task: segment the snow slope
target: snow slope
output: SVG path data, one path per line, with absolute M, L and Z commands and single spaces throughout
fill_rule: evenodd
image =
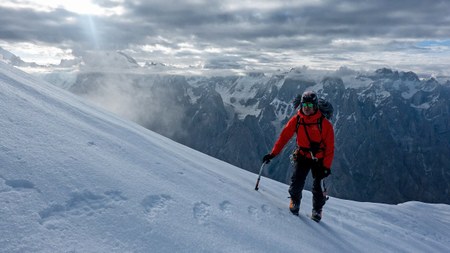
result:
M 43 82 L 0 62 L 0 235 L 0 252 L 450 252 L 450 205 L 413 202 L 396 205 L 363 203 L 331 198 L 325 207 L 323 223 L 315 223 L 304 215 L 311 210 L 311 193 L 305 190 L 300 218 L 290 215 L 287 208 L 287 186 L 263 177 L 258 192 L 253 189 L 257 176 L 181 145 L 93 106 L 69 93 Z

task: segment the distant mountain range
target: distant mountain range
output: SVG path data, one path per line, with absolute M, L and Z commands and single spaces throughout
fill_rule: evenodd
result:
M 328 181 L 330 195 L 360 201 L 396 203 L 412 200 L 449 203 L 450 171 L 450 82 L 431 78 L 421 79 L 415 73 L 383 69 L 368 73 L 363 73 L 344 68 L 331 72 L 311 70 L 305 67 L 272 74 L 252 73 L 245 76 L 198 76 L 159 74 L 147 74 L 138 66 L 134 67 L 130 57 L 123 54 L 114 54 L 116 71 L 109 71 L 104 68 L 83 67 L 81 71 L 69 73 L 56 72 L 42 76 L 46 80 L 88 99 L 124 117 L 135 121 L 148 128 L 171 138 L 176 141 L 250 171 L 257 172 L 263 155 L 270 151 L 281 129 L 294 112 L 291 102 L 294 97 L 305 90 L 314 90 L 332 103 L 335 109 L 333 122 L 336 138 L 336 150 L 332 170 L 332 175 Z M 288 183 L 291 173 L 289 156 L 295 146 L 292 140 L 281 155 L 271 162 L 263 175 Z M 119 71 L 121 64 L 122 59 L 127 64 Z

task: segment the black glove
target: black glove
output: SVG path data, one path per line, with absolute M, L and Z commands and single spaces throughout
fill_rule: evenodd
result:
M 331 169 L 327 168 L 323 166 L 319 166 L 321 167 L 317 168 L 316 173 L 315 178 L 320 179 L 322 179 L 328 177 L 331 173 Z
M 270 162 L 271 159 L 275 157 L 274 155 L 270 154 L 266 154 L 263 158 L 263 163 L 267 163 L 266 164 Z

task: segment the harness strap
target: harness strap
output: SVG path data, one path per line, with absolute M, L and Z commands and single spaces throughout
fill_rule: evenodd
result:
M 305 133 L 310 145 L 311 146 L 307 148 L 305 147 L 298 147 L 298 149 L 304 152 L 309 152 L 311 156 L 312 159 L 316 161 L 319 160 L 314 156 L 320 151 L 324 149 L 322 148 L 320 148 L 321 142 L 322 144 L 322 138 L 318 144 L 313 148 L 311 144 L 312 143 L 306 125 L 313 125 L 317 124 L 321 134 L 322 130 L 322 126 L 321 128 L 322 122 L 322 120 L 323 116 L 318 119 L 317 123 L 305 123 L 303 118 L 301 118 L 301 120 L 299 115 L 297 115 L 297 119 L 296 132 L 297 134 L 299 125 L 303 125 Z
M 311 148 L 307 147 L 303 147 L 297 146 L 297 149 L 304 152 L 313 152 L 313 150 Z M 326 149 L 323 148 L 319 148 L 318 151 L 322 151 Z

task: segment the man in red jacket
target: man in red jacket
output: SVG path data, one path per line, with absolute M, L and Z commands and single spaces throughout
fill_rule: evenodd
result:
M 302 94 L 301 101 L 301 108 L 288 122 L 283 129 L 271 152 L 263 157 L 263 162 L 267 163 L 281 152 L 283 148 L 296 132 L 297 136 L 296 140 L 297 148 L 293 153 L 294 164 L 294 169 L 289 189 L 291 199 L 289 209 L 295 215 L 299 215 L 300 203 L 306 178 L 311 169 L 314 181 L 312 190 L 313 198 L 312 220 L 320 221 L 322 214 L 322 208 L 326 200 L 321 185 L 321 180 L 329 175 L 334 154 L 334 132 L 333 127 L 329 120 L 324 117 L 318 108 L 318 98 L 315 92 L 307 91 Z

